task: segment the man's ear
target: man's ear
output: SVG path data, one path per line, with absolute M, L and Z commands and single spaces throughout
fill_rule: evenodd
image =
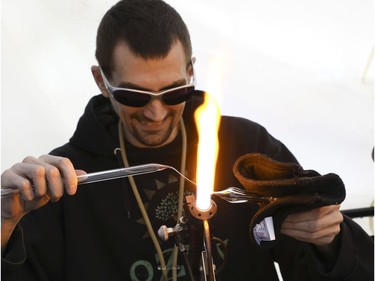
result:
M 95 81 L 97 85 L 103 96 L 107 97 L 108 99 L 109 95 L 109 94 L 105 86 L 101 72 L 99 66 L 94 65 L 92 66 L 91 67 L 91 71 Z
M 196 57 L 192 57 L 191 60 L 192 67 L 189 67 L 189 74 L 191 77 L 194 73 L 193 72 L 194 65 L 196 61 Z

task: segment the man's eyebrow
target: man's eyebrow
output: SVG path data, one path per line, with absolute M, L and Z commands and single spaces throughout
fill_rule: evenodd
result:
M 127 88 L 131 89 L 147 91 L 151 91 L 154 92 L 151 90 L 146 88 L 139 85 L 135 84 L 131 82 L 122 82 L 116 87 L 123 88 Z M 166 90 L 174 87 L 181 86 L 186 84 L 186 79 L 181 79 L 176 81 L 158 90 L 159 91 Z

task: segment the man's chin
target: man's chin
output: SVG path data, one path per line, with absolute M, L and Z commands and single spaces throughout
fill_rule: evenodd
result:
M 157 148 L 165 145 L 172 141 L 168 139 L 170 135 L 167 136 L 155 136 L 139 137 L 137 138 L 138 142 L 142 144 L 143 146 L 153 148 Z

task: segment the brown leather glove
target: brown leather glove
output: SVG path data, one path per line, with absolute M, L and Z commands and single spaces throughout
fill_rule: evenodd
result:
M 283 222 L 289 214 L 305 211 L 324 206 L 338 204 L 344 201 L 346 194 L 344 185 L 341 179 L 338 175 L 331 173 L 325 175 L 321 175 L 317 172 L 313 170 L 304 170 L 300 165 L 293 163 L 278 162 L 263 154 L 252 153 L 243 155 L 237 159 L 233 167 L 234 174 L 246 190 L 263 197 L 270 197 L 269 202 L 260 204 L 259 209 L 250 222 L 250 236 L 252 241 L 255 245 L 270 246 L 274 245 L 280 235 L 280 230 Z M 273 217 L 276 241 L 260 241 L 254 227 L 267 217 Z

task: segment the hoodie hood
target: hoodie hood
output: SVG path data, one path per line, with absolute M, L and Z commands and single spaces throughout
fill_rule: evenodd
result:
M 82 150 L 104 156 L 113 156 L 113 152 L 118 146 L 119 148 L 117 126 L 119 118 L 113 110 L 109 99 L 100 94 L 91 98 L 85 109 L 84 113 L 79 120 L 75 131 L 70 140 L 71 144 Z

